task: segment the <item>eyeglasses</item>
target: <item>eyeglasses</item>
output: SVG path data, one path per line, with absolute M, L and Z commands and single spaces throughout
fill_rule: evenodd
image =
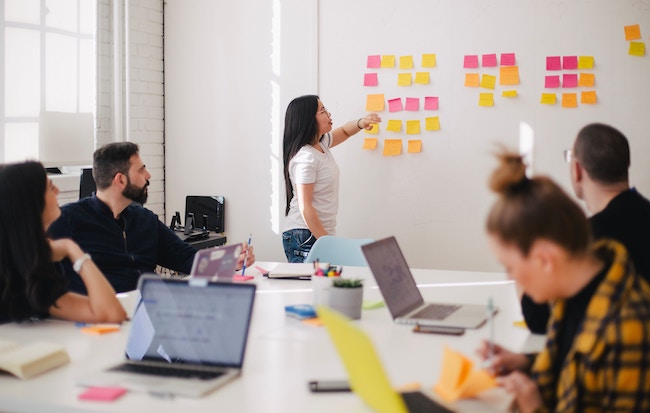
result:
M 319 111 L 318 110 L 317 115 L 324 114 L 331 115 L 329 111 L 324 107 Z
M 566 162 L 569 163 L 571 162 L 573 158 L 572 149 L 567 149 L 563 151 L 563 155 Z

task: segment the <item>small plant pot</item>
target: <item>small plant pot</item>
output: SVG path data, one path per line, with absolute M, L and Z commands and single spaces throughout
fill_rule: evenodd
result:
M 361 312 L 363 296 L 363 288 L 362 286 L 355 288 L 344 288 L 333 286 L 329 288 L 329 307 L 347 316 L 352 319 L 361 319 Z

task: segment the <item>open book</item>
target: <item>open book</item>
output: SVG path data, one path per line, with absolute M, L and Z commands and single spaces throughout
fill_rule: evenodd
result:
M 22 379 L 27 379 L 64 364 L 68 363 L 70 359 L 65 347 L 59 344 L 48 342 L 38 342 L 26 345 L 22 345 L 7 341 L 0 340 L 0 370 L 8 372 Z

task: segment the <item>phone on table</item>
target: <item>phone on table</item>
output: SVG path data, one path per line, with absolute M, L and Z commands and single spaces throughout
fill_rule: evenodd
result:
M 347 392 L 351 391 L 348 380 L 314 380 L 308 382 L 310 391 L 315 392 Z
M 441 326 L 417 325 L 413 328 L 413 332 L 420 333 L 438 334 L 457 335 L 461 335 L 465 333 L 465 329 L 461 327 Z

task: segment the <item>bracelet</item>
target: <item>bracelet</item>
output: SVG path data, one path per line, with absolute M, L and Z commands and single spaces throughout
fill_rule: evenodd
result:
M 359 122 L 364 118 L 359 118 L 357 122 L 357 126 L 360 130 L 363 129 L 359 124 Z
M 73 266 L 73 270 L 78 273 L 81 271 L 83 265 L 86 261 L 91 259 L 91 256 L 87 253 L 86 253 L 74 262 Z

